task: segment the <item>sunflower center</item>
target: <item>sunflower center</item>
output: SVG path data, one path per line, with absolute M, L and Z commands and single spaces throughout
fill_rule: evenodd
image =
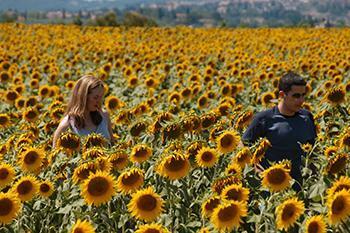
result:
M 295 210 L 295 206 L 290 204 L 289 204 L 285 206 L 283 210 L 282 216 L 282 220 L 285 221 L 287 221 L 294 216 Z
M 228 191 L 227 194 L 227 199 L 232 200 L 241 201 L 242 197 L 241 199 L 241 193 L 240 191 L 235 189 L 232 189 Z
M 310 233 L 317 233 L 319 232 L 319 228 L 320 228 L 317 222 L 312 222 L 308 225 L 308 229 L 307 232 Z
M 47 184 L 44 183 L 40 185 L 40 191 L 44 193 L 46 193 L 50 190 L 50 186 Z
M 152 195 L 148 194 L 146 195 L 141 196 L 137 202 L 137 207 L 142 210 L 147 211 L 151 211 L 155 209 L 157 205 L 157 201 Z
M 286 175 L 284 170 L 282 169 L 274 169 L 270 171 L 267 176 L 269 183 L 274 184 L 276 185 L 281 184 L 286 180 Z
M 160 233 L 160 231 L 156 229 L 147 229 L 143 232 L 146 233 Z
M 236 205 L 231 205 L 229 206 L 224 208 L 219 211 L 218 216 L 219 220 L 222 222 L 232 221 L 232 220 L 237 214 L 238 210 Z
M 4 125 L 8 122 L 8 118 L 4 116 L 0 116 L 0 125 Z
M 61 139 L 61 143 L 62 147 L 69 149 L 75 149 L 79 147 L 79 140 L 72 137 L 69 137 Z
M 230 135 L 225 135 L 225 136 L 221 138 L 220 143 L 223 148 L 226 148 L 231 146 L 233 142 L 233 137 Z
M 85 231 L 84 230 L 80 228 L 76 228 L 76 230 L 75 228 L 73 233 L 84 233 Z
M 208 152 L 204 152 L 202 155 L 202 160 L 206 162 L 210 162 L 213 158 L 214 157 L 212 153 L 207 151 Z
M 33 184 L 29 181 L 24 181 L 18 185 L 17 190 L 17 191 L 19 195 L 25 195 L 29 193 L 32 189 L 33 188 Z
M 165 168 L 170 171 L 175 172 L 181 170 L 185 165 L 185 160 L 181 159 L 179 159 L 171 158 L 171 160 L 166 162 L 165 164 Z
M 211 201 L 210 199 L 208 203 L 206 203 L 205 208 L 205 209 L 209 211 L 213 211 L 220 203 L 220 200 L 218 199 L 212 199 Z
M 109 108 L 111 109 L 115 109 L 117 107 L 118 103 L 119 102 L 115 99 L 111 99 L 108 103 Z
M 123 176 L 122 181 L 123 184 L 127 186 L 131 186 L 133 185 L 141 178 L 139 174 L 138 173 L 134 173 L 129 176 Z
M 35 163 L 38 157 L 38 154 L 34 151 L 29 151 L 25 156 L 24 160 L 25 164 L 29 164 L 30 165 Z
M 28 111 L 26 115 L 27 118 L 30 119 L 34 119 L 37 115 L 34 111 Z
M 12 202 L 9 198 L 4 198 L 0 200 L 0 216 L 4 216 L 8 215 L 11 211 L 13 207 L 13 203 Z
M 96 178 L 92 178 L 88 185 L 88 193 L 92 195 L 93 196 L 100 196 L 106 193 L 107 191 L 110 187 L 108 182 L 105 178 L 101 177 L 94 177 Z
M 141 158 L 146 157 L 148 153 L 146 149 L 142 149 L 142 148 L 138 150 L 137 150 L 134 155 L 136 157 Z
M 0 171 L 0 180 L 5 180 L 8 176 L 9 175 L 9 171 L 5 168 L 1 168 Z
M 344 201 L 343 197 L 339 196 L 333 201 L 332 205 L 331 210 L 332 208 L 332 213 L 336 215 L 341 214 L 345 207 L 345 199 Z
M 343 156 L 341 156 L 341 157 L 335 160 L 335 162 L 331 163 L 330 167 L 329 172 L 333 174 L 337 173 L 345 168 L 346 164 L 347 157 Z

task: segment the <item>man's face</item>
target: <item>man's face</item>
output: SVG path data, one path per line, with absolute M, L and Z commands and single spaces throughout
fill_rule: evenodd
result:
M 281 90 L 280 94 L 283 99 L 283 103 L 288 110 L 295 113 L 299 111 L 301 108 L 303 103 L 304 103 L 306 91 L 306 87 L 304 86 L 293 85 L 291 89 L 291 90 L 286 93 L 282 91 Z

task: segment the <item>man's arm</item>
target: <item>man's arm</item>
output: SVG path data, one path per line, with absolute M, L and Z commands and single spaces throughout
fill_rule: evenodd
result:
M 242 137 L 242 141 L 244 145 L 248 146 L 251 145 L 257 141 L 260 137 L 264 137 L 265 136 L 264 123 L 265 122 L 264 115 L 261 113 L 257 113 L 254 117 L 252 122 L 248 127 L 244 133 Z

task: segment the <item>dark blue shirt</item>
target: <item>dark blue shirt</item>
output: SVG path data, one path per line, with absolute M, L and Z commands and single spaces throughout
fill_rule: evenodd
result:
M 294 116 L 287 116 L 280 113 L 278 107 L 276 106 L 270 109 L 260 112 L 256 114 L 252 122 L 243 135 L 242 142 L 248 146 L 255 142 L 260 138 L 266 137 L 272 145 L 266 152 L 261 164 L 265 168 L 269 167 L 269 161 L 276 162 L 286 159 L 290 160 L 292 165 L 291 176 L 300 183 L 302 182 L 301 171 L 301 159 L 304 153 L 299 144 L 311 143 L 309 144 L 314 144 L 317 135 L 313 117 L 311 113 L 304 109 L 299 110 Z

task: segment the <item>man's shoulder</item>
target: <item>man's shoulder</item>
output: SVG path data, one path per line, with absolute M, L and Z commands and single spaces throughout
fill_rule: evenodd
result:
M 275 113 L 274 108 L 269 108 L 271 109 L 262 110 L 264 111 L 257 112 L 255 117 L 258 119 L 262 119 L 271 118 Z
M 311 112 L 306 109 L 300 109 L 299 112 L 299 114 L 313 118 L 313 116 Z

